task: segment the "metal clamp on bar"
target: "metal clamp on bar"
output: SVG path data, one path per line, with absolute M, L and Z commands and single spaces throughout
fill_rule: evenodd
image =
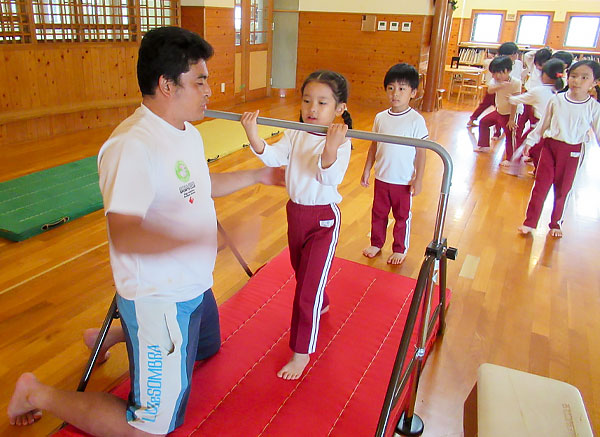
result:
M 441 243 L 434 241 L 430 242 L 426 249 L 425 254 L 428 255 L 433 255 L 437 260 L 441 259 L 444 254 L 448 259 L 455 260 L 458 254 L 458 249 L 453 247 L 447 247 L 447 242 L 446 238 L 443 238 Z

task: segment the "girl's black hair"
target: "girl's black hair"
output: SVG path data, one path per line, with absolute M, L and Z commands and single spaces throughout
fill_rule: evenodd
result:
M 342 74 L 328 70 L 317 70 L 309 75 L 305 80 L 301 88 L 302 95 L 306 86 L 309 82 L 319 82 L 328 85 L 331 89 L 337 104 L 343 103 L 347 103 L 348 99 L 349 89 L 347 80 Z M 342 118 L 350 130 L 353 126 L 352 119 L 349 112 L 346 109 L 342 114 Z M 300 122 L 303 122 L 302 116 L 300 113 Z
M 563 79 L 563 74 L 565 69 L 565 65 L 561 59 L 555 58 L 547 61 L 544 65 L 542 69 L 542 73 L 547 75 L 550 79 L 554 80 L 554 88 L 558 91 L 562 90 L 565 86 L 565 82 Z
M 552 56 L 552 51 L 548 48 L 542 48 L 538 50 L 537 50 L 534 56 L 534 62 L 536 65 L 543 66 Z
M 568 71 L 569 76 L 571 72 L 577 68 L 583 65 L 587 66 L 591 69 L 593 74 L 594 80 L 600 80 L 600 64 L 597 62 L 589 59 L 586 59 L 575 62 L 577 63 L 572 64 Z M 600 103 L 600 86 L 595 84 L 596 98 Z

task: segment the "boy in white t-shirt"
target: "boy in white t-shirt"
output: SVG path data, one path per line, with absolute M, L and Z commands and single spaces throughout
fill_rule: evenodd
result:
M 387 260 L 388 264 L 399 265 L 404 261 L 409 244 L 412 196 L 420 193 L 421 189 L 426 157 L 424 149 L 388 143 L 372 142 L 368 152 L 361 181 L 361 186 L 368 187 L 371 168 L 375 165 L 374 197 L 372 211 L 371 245 L 363 250 L 363 255 L 371 259 L 379 254 L 385 242 L 389 212 L 391 208 L 395 221 L 393 232 L 394 239 L 392 247 L 392 253 Z M 409 64 L 401 63 L 390 68 L 384 77 L 384 87 L 392 107 L 376 115 L 373 130 L 374 132 L 421 139 L 428 139 L 428 131 L 423 117 L 415 110 L 409 106 L 410 100 L 416 96 L 419 83 L 419 75 L 416 69 Z

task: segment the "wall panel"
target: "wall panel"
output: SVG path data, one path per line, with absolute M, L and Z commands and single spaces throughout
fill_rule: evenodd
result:
M 328 69 L 340 72 L 349 79 L 351 87 L 351 100 L 385 105 L 387 103 L 382 87 L 383 78 L 388 68 L 397 62 L 406 62 L 418 67 L 428 57 L 429 36 L 431 31 L 432 17 L 421 15 L 377 15 L 377 19 L 387 21 L 412 22 L 411 32 L 392 32 L 388 31 L 364 32 L 360 31 L 362 14 L 344 13 L 300 12 L 299 23 L 297 82 L 298 89 L 309 73 L 318 69 Z
M 2 124 L 0 131 L 0 144 L 5 144 L 37 139 L 68 132 L 116 124 L 122 119 L 123 111 L 116 108 L 108 109 L 97 109 L 92 105 L 86 109 L 72 114 L 62 113 L 52 114 L 52 108 L 64 108 L 70 105 L 81 106 L 89 103 L 131 100 L 139 96 L 135 67 L 138 47 L 137 43 L 123 43 L 87 44 L 52 44 L 0 45 L 0 74 L 4 79 L 0 84 L 0 108 L 3 115 L 33 111 L 49 112 L 45 117 L 15 121 Z M 124 113 L 131 113 L 136 106 L 129 104 Z

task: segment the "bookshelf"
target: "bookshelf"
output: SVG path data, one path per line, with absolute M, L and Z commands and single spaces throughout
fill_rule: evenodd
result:
M 460 64 L 465 65 L 477 66 L 482 67 L 487 55 L 490 50 L 497 50 L 501 45 L 497 43 L 485 43 L 461 42 L 458 46 L 458 55 Z M 528 45 L 517 45 L 521 54 L 533 49 Z
M 483 61 L 485 60 L 489 50 L 497 50 L 501 44 L 465 42 L 461 42 L 458 46 L 458 50 L 459 64 L 473 66 L 483 66 Z M 573 54 L 576 60 L 591 59 L 600 63 L 600 52 L 581 50 L 574 50 L 562 49 Z M 517 45 L 521 54 L 531 50 L 537 50 L 537 47 L 532 47 L 528 45 Z

